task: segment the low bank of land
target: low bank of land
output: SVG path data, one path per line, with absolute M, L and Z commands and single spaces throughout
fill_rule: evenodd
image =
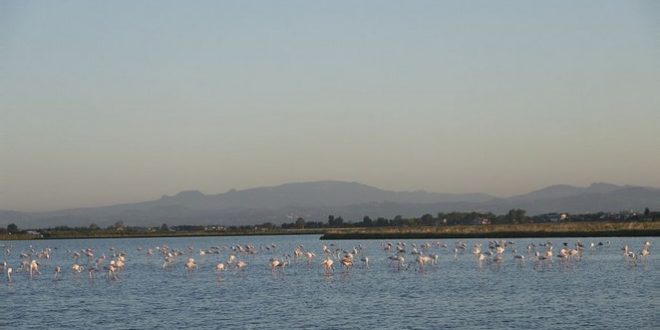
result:
M 216 231 L 126 231 L 120 232 L 112 230 L 82 231 L 44 231 L 38 235 L 22 233 L 0 235 L 0 240 L 24 240 L 47 239 L 85 239 L 108 238 L 137 238 L 160 237 L 194 237 L 217 236 L 248 236 L 271 235 L 308 235 L 312 234 L 319 235 L 324 234 L 326 230 L 322 229 L 285 229 L 263 230 L 255 230 Z
M 321 239 L 329 240 L 340 239 L 410 239 L 417 238 L 422 239 L 439 238 L 496 238 L 541 237 L 641 237 L 660 236 L 660 220 L 649 222 L 585 222 L 550 224 L 522 224 L 476 225 L 429 226 L 401 227 L 363 227 L 341 228 L 287 229 L 265 229 L 221 231 L 121 231 L 107 230 L 77 231 L 73 230 L 63 231 L 41 231 L 39 235 L 23 233 L 6 234 L 0 235 L 0 240 L 70 239 L 117 238 L 174 237 L 217 236 L 247 236 L 270 235 L 322 235 Z
M 546 224 L 514 224 L 492 225 L 465 225 L 430 227 L 383 227 L 335 229 L 326 231 L 321 238 L 326 240 L 343 239 L 383 239 L 444 238 L 505 238 L 528 237 L 593 237 L 660 236 L 660 221 L 653 222 L 597 222 Z

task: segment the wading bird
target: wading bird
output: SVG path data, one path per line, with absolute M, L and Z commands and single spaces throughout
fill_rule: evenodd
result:
M 334 269 L 333 263 L 334 265 L 334 263 L 332 259 L 328 257 L 321 262 L 326 274 L 332 273 Z

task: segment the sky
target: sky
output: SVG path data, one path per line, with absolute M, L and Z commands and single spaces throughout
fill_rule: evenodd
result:
M 238 189 L 300 181 L 337 180 L 355 181 L 391 190 L 418 190 L 459 193 L 480 191 L 506 197 L 554 184 L 587 185 L 595 181 L 660 187 L 660 1 L 306 1 L 0 1 L 0 209 L 39 211 L 149 200 L 190 188 L 211 194 Z

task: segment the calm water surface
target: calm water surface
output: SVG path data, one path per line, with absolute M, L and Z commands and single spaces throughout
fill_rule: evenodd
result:
M 391 253 L 383 250 L 384 241 L 368 240 L 320 241 L 318 236 L 260 236 L 256 237 L 217 237 L 19 241 L 0 243 L 11 247 L 11 254 L 2 256 L 15 270 L 12 282 L 0 276 L 0 329 L 129 329 L 193 327 L 202 329 L 235 328 L 320 328 L 343 329 L 367 328 L 382 329 L 420 328 L 529 329 L 587 328 L 600 329 L 658 329 L 660 325 L 660 274 L 654 238 L 581 238 L 587 246 L 580 261 L 538 262 L 526 253 L 529 242 L 542 243 L 548 239 L 514 239 L 515 244 L 507 248 L 502 263 L 485 261 L 480 264 L 469 251 L 474 243 L 489 244 L 485 239 L 462 240 L 469 247 L 455 258 L 453 249 L 457 240 L 407 240 L 406 268 L 399 270 L 391 266 L 387 258 Z M 126 252 L 126 267 L 117 280 L 108 280 L 102 271 L 90 280 L 87 270 L 77 275 L 71 272 L 72 252 L 91 247 L 97 257 L 120 251 Z M 326 276 L 320 265 L 323 255 L 321 248 L 325 244 L 331 249 L 350 249 L 360 244 L 363 248 L 352 270 L 337 267 L 332 275 Z M 21 253 L 29 250 L 31 245 L 37 251 L 49 247 L 54 251 L 50 260 L 41 260 L 41 274 L 30 278 L 27 272 L 18 271 Z M 292 253 L 299 244 L 318 255 L 310 265 L 304 258 L 291 261 L 291 266 L 273 273 L 267 264 L 270 258 Z M 432 243 L 426 254 L 439 254 L 439 264 L 419 270 L 410 252 L 414 242 L 418 247 L 425 242 Z M 627 244 L 637 253 L 646 239 L 652 241 L 651 254 L 646 261 L 632 266 L 622 255 L 621 247 Z M 179 257 L 169 269 L 162 268 L 163 259 L 155 249 L 153 256 L 147 256 L 146 249 L 164 245 L 188 253 Z M 231 253 L 249 264 L 242 272 L 232 269 L 219 274 L 213 269 L 219 261 L 226 261 Z M 251 255 L 235 253 L 229 248 L 237 244 L 254 246 L 259 252 Z M 189 274 L 183 267 L 187 257 L 194 257 L 200 267 Z M 574 246 L 576 238 L 551 238 L 556 253 L 564 241 Z M 527 258 L 522 263 L 514 260 L 510 251 L 514 247 Z M 220 247 L 220 253 L 200 256 L 199 250 Z M 61 279 L 53 281 L 53 270 L 56 265 L 62 266 Z M 589 250 L 588 243 L 601 241 L 611 243 Z M 362 256 L 370 257 L 369 268 L 357 261 Z M 263 248 L 273 244 L 277 247 L 269 251 Z M 85 265 L 87 258 L 83 256 L 78 263 Z M 449 245 L 445 249 L 438 242 Z

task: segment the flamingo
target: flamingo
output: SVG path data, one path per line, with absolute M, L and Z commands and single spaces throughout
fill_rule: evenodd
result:
M 281 262 L 278 258 L 271 258 L 269 263 L 272 271 L 274 272 L 276 268 L 281 266 L 282 263 Z
M 399 255 L 394 255 L 387 258 L 390 259 L 392 263 L 396 263 L 397 267 L 397 270 L 400 270 L 403 265 L 404 267 L 405 262 L 405 258 L 403 256 Z
M 548 259 L 551 259 L 553 255 L 552 248 L 552 247 L 551 245 L 545 253 L 545 257 Z
M 33 277 L 34 273 L 41 274 L 39 270 L 39 265 L 36 260 L 32 260 L 29 266 L 29 271 L 30 277 Z
M 197 268 L 197 265 L 194 259 L 189 257 L 185 265 L 184 266 L 187 271 L 190 272 L 194 269 Z
M 296 247 L 294 250 L 294 257 L 297 258 L 301 256 L 302 256 L 303 252 L 301 248 L 302 247 Z
M 476 256 L 478 256 L 481 252 L 481 245 L 479 244 L 475 244 L 472 249 L 472 253 Z
M 418 264 L 420 272 L 421 271 L 423 271 L 423 267 L 425 264 L 430 263 L 432 262 L 432 258 L 428 256 L 422 255 L 418 255 L 416 259 L 417 264 Z
M 542 255 L 538 250 L 535 254 L 535 255 L 537 259 L 537 260 L 542 261 L 547 259 L 548 258 L 544 255 Z
M 108 279 L 115 280 L 117 279 L 116 271 L 118 270 L 116 266 L 116 262 L 115 260 L 111 260 L 109 265 L 103 269 L 107 270 L 107 275 Z
M 228 259 L 227 264 L 231 264 L 235 263 L 237 259 L 235 255 L 231 254 L 233 255 L 230 255 Z
M 95 275 L 94 275 L 97 271 L 98 270 L 94 267 L 90 267 L 88 270 L 88 274 L 90 279 L 93 279 Z
M 432 265 L 436 265 L 438 263 L 439 255 L 437 254 L 430 254 L 429 256 L 431 259 L 431 263 Z
M 53 278 L 53 280 L 57 280 L 59 276 L 59 275 L 61 272 L 61 268 L 60 266 L 56 266 L 54 269 Z
M 165 256 L 164 258 L 164 262 L 162 266 L 164 268 L 166 268 L 170 266 L 174 261 L 174 256 L 173 254 L 168 252 Z
M 116 268 L 120 270 L 124 269 L 125 265 L 125 260 L 124 256 L 121 255 L 116 258 L 115 263 Z
M 369 258 L 366 256 L 365 256 L 360 259 L 368 269 L 369 265 Z
M 624 256 L 628 255 L 629 250 L 629 246 L 627 245 L 628 244 L 624 245 L 622 249 L 623 253 Z
M 80 265 L 76 263 L 74 263 L 71 268 L 73 272 L 78 273 L 82 272 L 84 268 Z
M 351 254 L 347 254 L 341 259 L 341 263 L 345 268 L 350 269 L 353 265 L 353 261 L 352 256 L 349 255 Z
M 313 259 L 316 255 L 312 252 L 308 252 L 310 251 L 306 252 L 304 253 L 306 254 L 304 254 L 307 259 L 308 263 L 311 263 Z
M 29 271 L 30 265 L 30 263 L 26 260 L 22 260 L 18 269 L 18 271 L 25 271 L 25 270 Z
M 247 265 L 247 263 L 243 261 L 238 261 L 236 264 L 237 269 L 241 270 L 245 268 Z
M 324 269 L 326 274 L 327 274 L 331 273 L 334 270 L 333 261 L 330 257 L 326 257 L 321 263 Z
M 99 268 L 100 268 L 103 262 L 105 261 L 106 257 L 104 254 L 102 256 L 96 259 L 95 264 L 96 262 L 96 267 Z

